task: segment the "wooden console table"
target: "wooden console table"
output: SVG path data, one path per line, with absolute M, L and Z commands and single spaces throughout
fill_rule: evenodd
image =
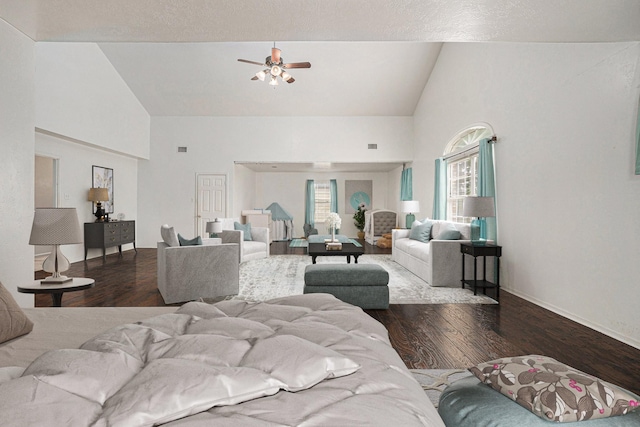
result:
M 87 258 L 88 249 L 93 248 L 102 248 L 103 254 L 103 260 L 106 260 L 106 247 L 118 246 L 120 254 L 122 254 L 122 244 L 133 243 L 134 249 L 137 252 L 135 244 L 135 221 L 130 220 L 127 221 L 93 222 L 84 224 L 84 234 L 85 262 Z

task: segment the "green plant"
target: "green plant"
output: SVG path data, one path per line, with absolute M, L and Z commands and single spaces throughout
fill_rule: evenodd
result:
M 353 218 L 354 220 L 354 224 L 358 230 L 363 231 L 363 230 L 365 226 L 365 214 L 366 208 L 365 210 L 364 205 L 360 204 L 358 208 L 354 214 Z

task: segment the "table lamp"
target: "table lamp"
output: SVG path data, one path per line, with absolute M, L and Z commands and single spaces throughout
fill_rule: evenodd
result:
M 406 218 L 406 228 L 409 229 L 411 228 L 412 224 L 415 220 L 415 216 L 414 214 L 420 211 L 419 201 L 408 200 L 410 201 L 401 201 L 401 211 L 407 213 Z
M 43 284 L 55 284 L 64 283 L 73 279 L 59 274 L 69 269 L 70 265 L 69 261 L 62 253 L 60 249 L 60 245 L 82 243 L 83 238 L 78 219 L 77 213 L 75 208 L 36 208 L 29 243 L 31 245 L 53 245 L 53 250 L 43 263 L 43 271 L 54 273 L 40 282 Z
M 483 222 L 485 217 L 495 217 L 495 205 L 493 197 L 466 197 L 463 201 L 463 211 L 462 215 L 465 217 L 475 217 L 471 222 L 470 233 L 472 243 L 476 245 L 484 245 L 487 241 L 480 238 L 481 217 Z
M 96 222 L 103 222 L 105 214 L 101 202 L 109 200 L 109 196 L 107 188 L 90 188 L 88 194 L 87 200 L 91 201 L 96 203 L 96 212 L 95 210 Z
M 206 226 L 206 230 L 212 238 L 217 238 L 219 233 L 223 232 L 222 227 L 222 222 L 217 218 L 212 222 L 207 222 Z

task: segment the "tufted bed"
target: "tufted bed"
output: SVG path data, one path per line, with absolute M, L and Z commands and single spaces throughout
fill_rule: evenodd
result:
M 33 332 L 0 345 L 0 418 L 5 426 L 47 425 L 144 426 L 160 425 L 181 426 L 218 425 L 249 426 L 319 426 L 360 425 L 445 426 L 435 409 L 390 344 L 386 329 L 360 309 L 326 294 L 312 294 L 277 299 L 262 303 L 230 300 L 212 304 L 192 302 L 179 307 L 143 308 L 84 308 L 30 309 L 25 312 L 34 324 Z

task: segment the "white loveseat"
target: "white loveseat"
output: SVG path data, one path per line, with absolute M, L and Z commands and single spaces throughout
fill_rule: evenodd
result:
M 470 224 L 456 223 L 446 221 L 432 220 L 431 239 L 426 243 L 409 238 L 411 230 L 407 229 L 393 229 L 392 234 L 392 259 L 428 283 L 432 286 L 447 287 L 460 287 L 462 278 L 462 256 L 459 243 L 470 242 Z M 439 240 L 440 232 L 446 228 L 445 223 L 453 225 L 460 233 L 460 240 Z M 469 257 L 465 262 L 466 278 L 473 278 L 473 259 Z M 493 280 L 493 263 L 491 257 L 487 261 L 487 280 Z M 478 259 L 478 277 L 482 277 L 482 262 Z
M 223 231 L 219 235 L 223 244 L 236 243 L 240 246 L 240 262 L 242 262 L 269 257 L 270 253 L 270 243 L 269 228 L 265 227 L 251 227 L 251 240 L 244 240 L 244 231 L 238 230 L 234 230 L 234 223 L 239 221 L 237 218 L 221 218 Z

